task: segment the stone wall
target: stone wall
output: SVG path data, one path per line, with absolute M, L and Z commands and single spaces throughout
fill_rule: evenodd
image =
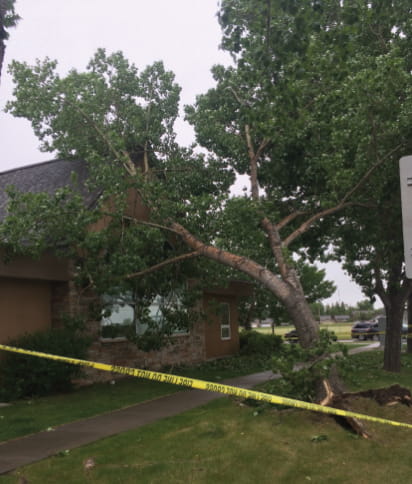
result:
M 101 328 L 99 304 L 99 299 L 91 291 L 78 290 L 73 281 L 53 283 L 52 300 L 53 327 L 59 327 L 62 323 L 61 315 L 65 314 L 73 317 L 82 316 L 86 322 L 85 332 L 93 340 L 88 355 L 89 360 L 113 365 L 155 370 L 160 370 L 165 367 L 197 364 L 216 355 L 232 354 L 238 351 L 238 339 L 236 339 L 234 346 L 225 351 L 228 342 L 222 342 L 220 336 L 220 325 L 216 323 L 214 315 L 207 311 L 205 315 L 208 322 L 200 320 L 195 323 L 188 334 L 172 336 L 172 342 L 159 350 L 146 352 L 139 349 L 136 344 L 122 337 L 118 338 L 100 338 Z M 107 381 L 122 377 L 121 375 L 88 368 L 84 368 L 84 377 L 77 382 L 85 384 L 98 381 Z M 228 295 L 218 295 L 219 300 L 224 300 L 231 304 L 231 312 L 233 319 L 233 334 L 237 336 L 237 299 Z M 222 346 L 222 351 L 208 355 L 206 351 L 207 343 L 212 338 L 211 333 L 216 333 L 216 340 L 213 344 L 218 347 Z M 199 310 L 203 311 L 205 302 L 202 298 L 199 302 Z
M 198 322 L 191 330 L 189 334 L 185 335 L 177 335 L 172 337 L 172 342 L 160 350 L 145 352 L 139 349 L 136 344 L 129 341 L 125 338 L 101 338 L 93 342 L 89 351 L 89 360 L 113 365 L 155 370 L 160 370 L 167 366 L 177 366 L 183 364 L 194 364 L 199 363 L 205 360 L 205 327 L 204 323 Z M 86 368 L 84 372 L 84 382 L 99 381 L 107 381 L 121 377 L 122 375 Z

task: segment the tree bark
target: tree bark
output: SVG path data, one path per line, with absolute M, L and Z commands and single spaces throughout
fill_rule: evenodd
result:
M 380 272 L 377 267 L 375 270 L 375 290 L 384 304 L 386 316 L 386 329 L 384 355 L 384 364 L 383 369 L 392 372 L 400 372 L 401 366 L 401 349 L 402 323 L 405 304 L 411 292 L 411 281 L 402 276 L 402 258 L 396 263 L 394 263 L 388 272 L 387 277 L 387 285 L 385 289 Z
M 283 303 L 295 326 L 298 334 L 300 344 L 304 347 L 310 347 L 318 341 L 319 337 L 319 327 L 317 322 L 313 316 L 310 308 L 307 302 L 295 270 L 291 267 L 287 267 L 287 280 L 284 280 L 261 265 L 252 260 L 203 243 L 178 223 L 172 223 L 171 227 L 173 231 L 179 234 L 184 242 L 192 249 L 199 253 L 203 256 L 240 271 L 249 276 L 263 285 L 277 298 Z
M 397 297 L 392 297 L 390 305 L 386 310 L 386 331 L 384 355 L 384 370 L 392 372 L 400 372 L 401 368 L 401 340 L 402 322 L 404 307 L 404 302 L 403 298 Z
M 412 353 L 412 294 L 410 294 L 408 298 L 407 309 L 408 307 L 408 322 L 407 341 L 407 351 L 408 353 Z

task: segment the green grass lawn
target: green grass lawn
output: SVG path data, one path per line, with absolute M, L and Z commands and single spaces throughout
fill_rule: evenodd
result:
M 116 483 L 248 483 L 252 482 L 271 483 L 302 483 L 307 482 L 340 483 L 355 482 L 361 484 L 375 482 L 406 483 L 410 478 L 410 445 L 412 431 L 380 424 L 366 423 L 367 428 L 373 437 L 369 440 L 361 439 L 339 426 L 331 417 L 294 409 L 280 411 L 269 407 L 263 413 L 232 398 L 223 398 L 179 416 L 160 421 L 137 430 L 121 434 L 20 469 L 12 474 L 1 478 L 3 483 L 17 483 L 23 476 L 29 483 L 60 482 L 76 484 L 86 482 L 109 484 Z M 400 376 L 381 371 L 382 352 L 370 352 L 350 357 L 356 363 L 348 374 L 348 382 L 352 388 L 378 387 L 397 382 L 412 387 L 412 359 L 410 355 L 403 355 L 403 369 Z M 412 410 L 404 406 L 381 407 L 366 398 L 353 401 L 352 409 L 358 412 L 395 420 L 412 423 Z M 87 470 L 84 466 L 86 459 L 93 459 L 94 467 Z
M 319 325 L 321 329 L 325 329 L 329 331 L 333 331 L 337 336 L 338 340 L 347 339 L 351 339 L 351 328 L 353 325 L 353 323 L 339 323 L 327 322 L 323 322 Z M 295 328 L 291 324 L 286 326 L 276 326 L 274 329 L 274 334 L 282 336 L 286 333 Z M 261 332 L 265 334 L 271 334 L 272 330 L 269 326 L 264 328 L 253 328 L 257 331 Z

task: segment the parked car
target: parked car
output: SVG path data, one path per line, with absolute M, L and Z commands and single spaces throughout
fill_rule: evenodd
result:
M 379 339 L 379 332 L 378 323 L 371 321 L 360 321 L 355 323 L 352 327 L 351 331 L 351 335 L 352 339 L 360 339 L 364 340 L 369 339 L 373 340 L 375 336 Z
M 298 337 L 296 329 L 294 329 L 284 334 L 284 339 L 289 342 L 292 343 L 297 343 L 298 341 Z

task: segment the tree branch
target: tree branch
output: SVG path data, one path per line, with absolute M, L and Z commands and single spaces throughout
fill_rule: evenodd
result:
M 176 234 L 180 236 L 181 236 L 181 232 L 172 228 L 172 227 L 164 225 L 162 225 L 133 218 L 134 217 L 123 216 L 123 218 L 130 221 L 140 225 L 143 225 L 162 230 L 165 230 Z
M 366 172 L 361 178 L 357 184 L 343 197 L 341 203 L 345 203 L 366 181 L 376 169 L 380 166 L 391 156 L 397 151 L 398 151 L 403 144 L 398 144 L 397 146 L 387 153 L 384 157 L 380 159 L 368 170 Z
M 353 205 L 352 203 L 348 203 L 344 204 L 340 203 L 334 207 L 327 209 L 321 211 L 315 214 L 300 225 L 298 229 L 291 233 L 283 242 L 283 247 L 287 247 L 297 238 L 304 233 L 317 221 L 326 216 L 331 215 L 349 206 Z
M 247 102 L 243 101 L 239 96 L 238 94 L 232 86 L 229 86 L 228 88 L 232 93 L 239 104 L 245 106 L 249 106 Z
M 262 221 L 262 225 L 267 234 L 268 234 L 269 242 L 272 252 L 278 265 L 280 274 L 283 280 L 287 280 L 288 276 L 288 268 L 285 262 L 282 249 L 282 242 L 278 231 L 276 225 L 271 222 L 266 216 Z
M 256 153 L 256 159 L 257 161 L 265 148 L 266 148 L 270 141 L 266 138 L 264 138 L 260 144 Z
M 290 285 L 285 282 L 278 276 L 256 262 L 246 257 L 240 256 L 204 243 L 191 234 L 191 233 L 178 223 L 172 223 L 171 228 L 178 233 L 187 246 L 199 252 L 203 256 L 240 271 L 258 281 L 266 287 L 282 301 L 285 302 L 290 297 L 291 291 Z
M 137 277 L 143 276 L 156 271 L 166 266 L 192 258 L 200 256 L 200 251 L 196 251 L 184 254 L 166 260 L 160 263 L 138 272 L 133 273 L 122 276 L 122 279 L 131 279 Z
M 130 158 L 129 154 L 127 152 L 123 151 L 120 153 L 115 149 L 111 142 L 105 134 L 99 127 L 95 121 L 77 104 L 71 101 L 67 97 L 62 100 L 69 104 L 83 116 L 86 120 L 94 129 L 98 135 L 105 143 L 116 159 L 120 161 L 123 159 L 127 159 L 122 163 L 127 172 L 131 175 L 136 175 L 136 167 Z
M 306 215 L 308 213 L 305 211 L 296 211 L 287 216 L 278 223 L 276 224 L 276 228 L 277 230 L 281 230 L 284 227 L 289 223 L 298 217 L 302 215 Z
M 257 180 L 257 161 L 250 133 L 250 128 L 247 123 L 245 126 L 245 135 L 248 152 L 250 164 L 250 175 L 251 191 L 251 195 L 253 200 L 259 200 L 259 188 Z
M 348 199 L 353 196 L 354 193 L 360 189 L 363 184 L 367 181 L 375 170 L 380 166 L 403 145 L 399 144 L 393 149 L 387 153 L 384 157 L 380 159 L 370 168 L 366 172 L 355 186 L 346 193 L 342 199 L 336 206 L 323 210 L 312 216 L 307 220 L 301 224 L 299 228 L 297 229 L 284 240 L 283 245 L 285 248 L 298 237 L 304 233 L 317 221 L 324 217 L 335 213 L 349 206 L 356 205 L 352 202 L 348 202 Z
M 375 265 L 374 269 L 375 283 L 375 291 L 381 299 L 386 309 L 390 307 L 390 299 L 386 293 L 380 273 L 379 268 Z
M 252 200 L 259 200 L 259 187 L 257 177 L 257 162 L 264 149 L 268 145 L 269 141 L 268 139 L 263 139 L 259 146 L 257 151 L 255 152 L 250 132 L 250 127 L 247 123 L 245 126 L 245 135 L 248 152 L 250 163 L 250 172 L 251 190 Z

